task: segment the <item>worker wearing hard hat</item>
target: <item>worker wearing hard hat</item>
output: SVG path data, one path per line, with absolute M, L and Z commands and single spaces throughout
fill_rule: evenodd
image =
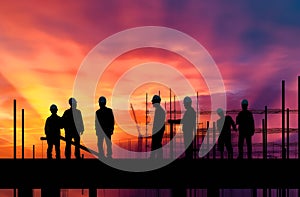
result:
M 70 99 L 69 97 L 69 102 L 70 108 L 66 110 L 65 111 L 62 117 L 65 131 L 66 144 L 65 149 L 65 155 L 66 159 L 70 159 L 71 157 L 71 145 L 72 139 L 74 139 L 75 147 L 75 152 L 74 150 L 75 157 L 76 159 L 80 159 L 80 136 L 83 134 L 84 130 L 84 126 L 81 112 L 77 107 L 77 101 L 75 98 L 71 97 Z
M 57 107 L 54 103 L 50 106 L 50 110 L 51 114 L 46 120 L 44 130 L 46 137 L 48 146 L 47 151 L 47 159 L 52 159 L 52 154 L 53 146 L 55 146 L 55 153 L 56 153 L 55 157 L 56 159 L 60 159 L 61 158 L 60 151 L 60 137 L 61 133 L 60 129 L 62 129 L 62 121 L 61 117 L 57 115 L 58 108 Z
M 238 140 L 238 151 L 239 149 L 238 159 L 242 159 L 243 157 L 243 151 L 244 141 L 246 138 L 247 149 L 247 153 L 248 159 L 251 159 L 252 157 L 252 136 L 254 135 L 255 127 L 254 120 L 252 112 L 248 110 L 248 100 L 244 99 L 241 103 L 242 110 L 239 112 L 236 118 L 236 123 L 238 126 L 239 135 Z
M 113 134 L 115 121 L 114 120 L 114 115 L 112 109 L 107 107 L 106 105 L 107 101 L 105 96 L 100 96 L 98 100 L 98 103 L 100 108 L 96 111 L 95 117 L 95 124 L 96 134 L 98 138 L 97 144 L 98 148 L 99 155 L 99 159 L 105 158 L 104 149 L 104 141 L 105 139 L 106 147 L 106 158 L 110 159 L 111 157 L 112 159 L 112 145 L 111 138 L 112 134 Z
M 218 140 L 218 149 L 220 152 L 221 159 L 225 158 L 224 157 L 224 146 L 226 147 L 227 153 L 227 158 L 229 159 L 233 159 L 233 149 L 231 139 L 231 128 L 236 131 L 237 131 L 236 125 L 233 119 L 230 115 L 225 115 L 223 110 L 222 108 L 218 108 L 217 111 L 218 116 L 219 114 L 219 118 L 217 121 L 217 130 L 220 132 Z
M 161 101 L 161 97 L 158 95 L 154 95 L 151 101 L 155 109 L 153 125 L 152 132 L 152 138 L 151 151 L 150 158 L 154 158 L 161 159 L 163 158 L 162 143 L 162 139 L 164 134 L 165 128 L 165 121 L 166 115 L 165 110 L 161 107 L 160 103 Z
M 190 97 L 186 96 L 183 101 L 184 106 L 186 109 L 181 121 L 183 134 L 184 138 L 185 154 L 185 159 L 192 159 L 193 157 L 193 141 L 196 131 L 196 113 L 193 107 L 192 106 L 192 100 Z

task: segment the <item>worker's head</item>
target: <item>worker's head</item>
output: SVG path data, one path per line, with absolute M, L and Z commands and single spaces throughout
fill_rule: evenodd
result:
M 50 107 L 50 110 L 52 114 L 56 114 L 58 110 L 57 106 L 54 104 L 53 103 Z
M 160 96 L 156 95 L 155 94 L 152 98 L 151 103 L 152 101 L 152 104 L 158 103 L 158 105 L 161 101 L 161 100 Z
M 221 117 L 225 116 L 224 115 L 224 112 L 222 108 L 218 108 L 217 110 L 217 114 Z
M 191 107 L 192 103 L 192 99 L 188 96 L 186 96 L 183 101 L 185 109 L 186 108 Z
M 77 102 L 75 98 L 71 97 L 69 100 L 69 103 L 71 107 L 76 108 L 77 106 Z
M 242 109 L 245 110 L 248 108 L 248 100 L 247 99 L 243 99 L 241 102 Z
M 99 106 L 101 107 L 106 105 L 106 98 L 104 96 L 100 96 L 98 100 Z

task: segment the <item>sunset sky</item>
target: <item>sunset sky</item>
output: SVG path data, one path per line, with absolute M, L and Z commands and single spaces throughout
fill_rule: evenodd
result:
M 18 125 L 18 144 L 20 145 L 21 108 L 25 110 L 26 144 L 26 155 L 30 158 L 32 146 L 36 145 L 38 158 L 42 154 L 40 137 L 45 135 L 43 130 L 45 120 L 50 114 L 49 108 L 52 103 L 57 103 L 59 116 L 69 107 L 68 100 L 73 94 L 74 87 L 80 69 L 101 42 L 110 37 L 126 30 L 146 26 L 155 26 L 168 28 L 181 32 L 198 42 L 212 59 L 219 71 L 225 88 L 227 109 L 239 109 L 241 100 L 245 98 L 249 99 L 249 107 L 255 109 L 263 109 L 266 105 L 270 108 L 281 108 L 281 81 L 286 80 L 286 107 L 297 109 L 297 78 L 300 74 L 300 2 L 275 0 L 271 2 L 255 0 L 243 1 L 204 1 L 192 0 L 188 1 L 178 0 L 152 1 L 141 0 L 125 1 L 102 1 L 98 0 L 84 1 L 0 1 L 0 55 L 0 157 L 12 157 L 13 99 L 17 99 Z M 87 105 L 79 102 L 77 107 L 84 111 L 88 109 L 92 114 L 98 108 L 97 100 L 100 95 L 108 96 L 108 106 L 112 106 L 114 101 L 116 117 L 120 113 L 130 114 L 130 103 L 132 103 L 138 112 L 139 121 L 144 125 L 145 94 L 149 93 L 149 102 L 153 94 L 160 92 L 164 102 L 169 102 L 169 87 L 177 88 L 177 101 L 189 92 L 175 78 L 177 74 L 190 83 L 194 91 L 199 93 L 200 109 L 216 110 L 209 108 L 211 95 L 203 73 L 198 73 L 193 65 L 177 53 L 182 50 L 187 54 L 192 54 L 196 51 L 178 43 L 174 38 L 173 48 L 175 52 L 156 48 L 134 49 L 114 58 L 99 79 L 92 102 Z M 125 41 L 107 46 L 99 58 L 107 58 L 125 45 Z M 86 136 L 94 136 L 93 126 L 89 118 L 86 122 Z M 166 78 L 167 71 L 174 72 L 174 76 L 170 74 L 164 84 L 156 83 L 157 79 Z M 136 87 L 127 92 L 117 91 L 115 87 L 124 90 L 124 87 Z M 270 127 L 280 127 L 280 122 L 270 122 Z M 292 119 L 290 127 L 297 127 L 296 121 Z M 88 83 L 91 79 L 88 74 L 83 80 Z M 98 75 L 97 71 L 90 70 L 91 74 Z M 145 35 L 144 42 L 152 35 Z M 138 71 L 138 65 L 144 68 Z M 153 81 L 144 81 L 152 77 Z M 153 110 L 150 102 L 148 107 Z M 171 35 L 167 39 L 173 40 Z M 44 142 L 44 154 L 46 146 Z

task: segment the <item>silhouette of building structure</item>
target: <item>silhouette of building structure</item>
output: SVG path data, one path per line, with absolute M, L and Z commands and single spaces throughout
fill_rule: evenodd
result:
M 221 160 L 213 153 L 213 149 L 208 154 L 208 157 L 202 158 L 194 157 L 194 160 L 182 160 L 179 158 L 171 162 L 167 166 L 152 171 L 133 173 L 116 169 L 104 163 L 97 159 L 65 160 L 67 159 L 55 160 L 38 159 L 34 158 L 30 159 L 24 157 L 24 134 L 25 130 L 24 117 L 24 111 L 22 108 L 22 158 L 17 158 L 16 154 L 17 150 L 16 141 L 16 100 L 14 100 L 14 119 L 13 121 L 14 157 L 10 159 L 0 159 L 1 165 L 6 167 L 1 171 L 0 182 L 0 189 L 8 188 L 17 189 L 19 196 L 33 196 L 32 190 L 38 188 L 42 190 L 42 197 L 48 196 L 50 191 L 52 197 L 58 197 L 61 189 L 80 189 L 84 188 L 89 189 L 90 197 L 97 196 L 97 189 L 113 188 L 118 189 L 134 189 L 138 188 L 153 189 L 175 189 L 174 192 L 179 191 L 185 193 L 191 188 L 206 188 L 209 195 L 215 195 L 221 189 L 240 189 L 249 188 L 254 190 L 258 189 L 264 189 L 264 195 L 269 188 L 278 188 L 283 196 L 285 196 L 287 189 L 300 189 L 300 172 L 298 169 L 300 165 L 300 131 L 300 88 L 300 75 L 298 78 L 298 110 L 292 110 L 285 107 L 284 80 L 282 84 L 282 109 L 268 109 L 266 105 L 265 110 L 252 110 L 253 114 L 265 114 L 262 124 L 262 128 L 256 130 L 262 133 L 262 142 L 257 144 L 253 144 L 253 156 L 258 148 L 260 155 L 250 160 Z M 269 129 L 267 125 L 268 114 L 275 113 L 282 114 L 282 127 L 279 131 L 284 137 L 282 143 L 277 145 L 281 151 L 277 152 L 275 157 L 268 157 L 271 152 L 270 144 L 267 140 L 267 136 Z M 208 142 L 203 141 L 203 136 L 210 134 L 212 138 L 214 133 L 208 133 L 212 128 L 207 127 L 197 128 L 196 139 L 196 145 L 205 145 Z M 146 165 L 150 161 L 146 159 L 119 159 L 117 158 L 113 161 L 126 165 Z M 290 113 L 297 113 L 298 117 L 298 128 L 293 130 L 289 128 L 289 117 Z M 172 139 L 174 135 L 172 127 L 179 123 L 178 119 L 168 119 L 170 129 L 167 138 Z M 289 135 L 292 131 L 298 135 L 298 142 L 292 144 L 289 141 Z M 80 144 L 80 149 L 95 155 L 99 154 L 95 151 L 91 150 Z M 248 169 L 242 175 L 237 170 L 241 165 Z M 82 173 L 75 174 L 70 167 L 75 168 L 82 169 Z M 44 169 L 55 169 L 55 173 L 50 170 L 36 170 L 42 167 Z M 169 157 L 164 159 L 173 159 L 173 152 L 170 152 Z M 294 151 L 293 159 L 290 153 L 292 146 Z M 194 147 L 195 152 L 199 151 L 199 146 Z M 40 140 L 46 140 L 42 136 Z M 60 140 L 66 140 L 62 136 Z M 209 156 L 213 154 L 212 159 Z

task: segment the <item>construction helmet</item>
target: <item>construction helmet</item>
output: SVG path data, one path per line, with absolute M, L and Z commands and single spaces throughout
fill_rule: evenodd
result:
M 69 100 L 69 104 L 72 105 L 72 104 L 76 104 L 77 102 L 75 98 L 71 97 Z
M 54 104 L 53 103 L 50 107 L 50 111 L 52 111 L 56 110 L 57 112 L 58 109 L 56 105 Z
M 192 99 L 188 96 L 187 95 L 184 99 L 184 103 L 192 103 Z
M 243 105 L 248 105 L 248 100 L 247 99 L 243 99 L 241 103 Z
M 106 104 L 106 98 L 104 96 L 100 96 L 98 101 L 100 105 L 101 104 Z
M 156 95 L 154 95 L 151 101 L 153 103 L 160 103 L 161 101 L 161 100 L 160 96 Z
M 218 114 L 220 115 L 224 113 L 222 108 L 218 108 L 217 111 Z

